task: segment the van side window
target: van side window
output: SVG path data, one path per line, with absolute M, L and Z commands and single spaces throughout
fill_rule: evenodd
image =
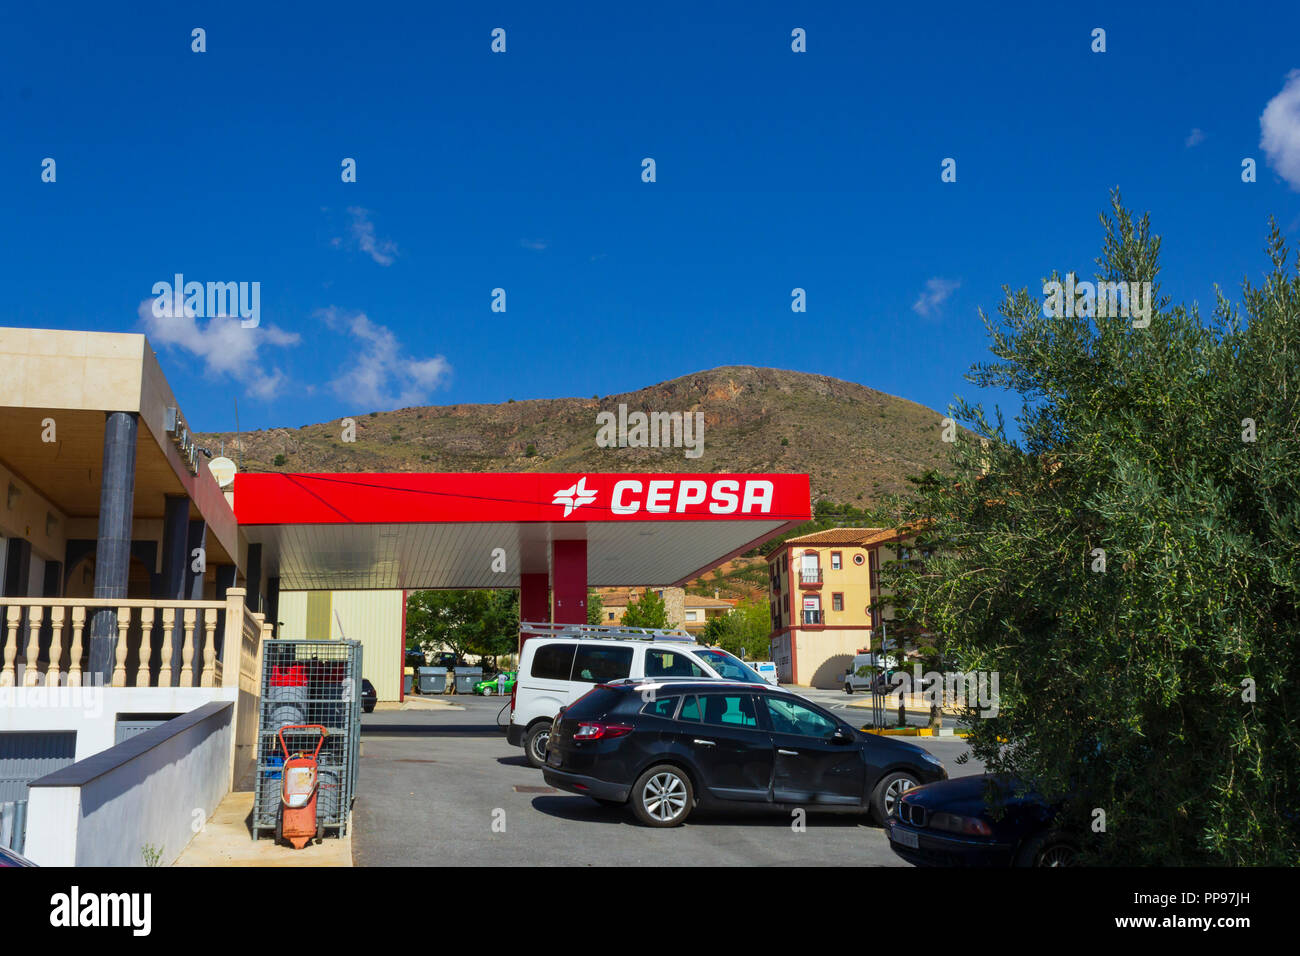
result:
M 677 677 L 704 678 L 710 676 L 690 657 L 680 652 L 656 649 L 648 649 L 646 653 L 645 677 Z
M 629 677 L 634 648 L 582 645 L 578 647 L 571 680 L 594 683 L 611 681 Z
M 538 679 L 569 680 L 576 648 L 574 644 L 555 643 L 539 647 L 534 654 L 532 664 L 531 676 Z

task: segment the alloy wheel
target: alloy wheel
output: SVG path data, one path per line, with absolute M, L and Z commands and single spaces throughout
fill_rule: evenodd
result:
M 901 777 L 888 784 L 883 796 L 883 803 L 886 815 L 891 818 L 896 816 L 898 803 L 902 795 L 916 786 L 916 782 L 907 778 Z
M 642 800 L 646 810 L 651 816 L 662 822 L 668 822 L 674 819 L 684 811 L 687 800 L 685 784 L 678 775 L 668 772 L 664 772 L 655 775 L 648 780 L 643 789 Z

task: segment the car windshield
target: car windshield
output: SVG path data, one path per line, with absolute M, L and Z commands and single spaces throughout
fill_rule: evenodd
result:
M 752 683 L 767 685 L 768 681 L 740 660 L 729 653 L 718 649 L 701 649 L 694 652 L 703 659 L 724 679 Z

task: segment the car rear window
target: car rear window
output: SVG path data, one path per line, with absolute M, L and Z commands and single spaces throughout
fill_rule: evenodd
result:
M 666 718 L 672 718 L 679 698 L 675 696 L 651 700 L 642 708 L 641 713 Z
M 571 678 L 576 681 L 599 683 L 622 679 L 630 675 L 633 652 L 632 647 L 616 647 L 584 645 L 578 647 Z
M 572 644 L 556 643 L 538 647 L 534 654 L 531 669 L 531 677 L 539 679 L 569 680 L 575 655 L 576 645 Z
M 563 719 L 597 719 L 609 713 L 616 707 L 624 692 L 602 687 L 596 687 L 586 693 L 565 709 L 563 715 Z

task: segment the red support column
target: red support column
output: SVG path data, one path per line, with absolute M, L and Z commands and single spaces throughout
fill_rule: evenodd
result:
M 552 543 L 552 581 L 553 599 L 552 622 L 566 624 L 585 624 L 587 620 L 587 540 L 557 540 Z
M 550 621 L 549 606 L 549 579 L 546 572 L 520 574 L 520 620 L 536 623 L 544 623 Z M 525 638 L 521 635 L 519 647 L 520 652 Z
M 521 573 L 520 578 L 520 620 L 542 623 L 549 621 L 548 576 L 546 572 L 538 573 Z

